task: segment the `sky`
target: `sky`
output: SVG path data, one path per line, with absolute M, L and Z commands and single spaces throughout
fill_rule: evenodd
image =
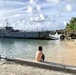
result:
M 70 23 L 68 22 L 70 21 L 72 17 L 76 17 L 76 0 L 0 0 L 0 27 L 2 26 L 3 28 L 6 24 L 5 20 L 7 19 L 9 23 L 9 26 L 13 26 L 16 29 L 31 31 L 49 30 L 65 29 L 64 28 L 66 27 L 66 23 Z

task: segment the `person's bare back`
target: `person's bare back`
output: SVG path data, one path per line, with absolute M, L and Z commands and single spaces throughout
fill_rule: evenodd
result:
M 36 54 L 36 60 L 40 62 L 41 60 L 42 62 L 42 51 L 37 51 Z

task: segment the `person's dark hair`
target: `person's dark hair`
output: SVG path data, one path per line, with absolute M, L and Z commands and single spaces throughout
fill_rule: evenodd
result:
M 42 51 L 42 46 L 39 46 L 38 50 L 41 51 Z

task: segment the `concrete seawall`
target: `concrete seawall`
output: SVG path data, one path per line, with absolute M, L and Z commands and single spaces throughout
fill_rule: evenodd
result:
M 20 59 L 16 59 L 4 58 L 8 61 L 11 61 L 17 63 L 18 64 L 30 66 L 41 68 L 46 69 L 58 71 L 66 73 L 76 74 L 76 67 L 74 66 L 65 65 L 51 62 L 43 61 L 45 62 L 37 62 L 34 60 L 30 60 Z

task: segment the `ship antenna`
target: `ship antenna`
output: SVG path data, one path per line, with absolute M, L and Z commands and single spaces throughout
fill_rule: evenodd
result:
M 8 19 L 4 20 L 6 21 L 6 26 L 8 27 L 9 26 Z

